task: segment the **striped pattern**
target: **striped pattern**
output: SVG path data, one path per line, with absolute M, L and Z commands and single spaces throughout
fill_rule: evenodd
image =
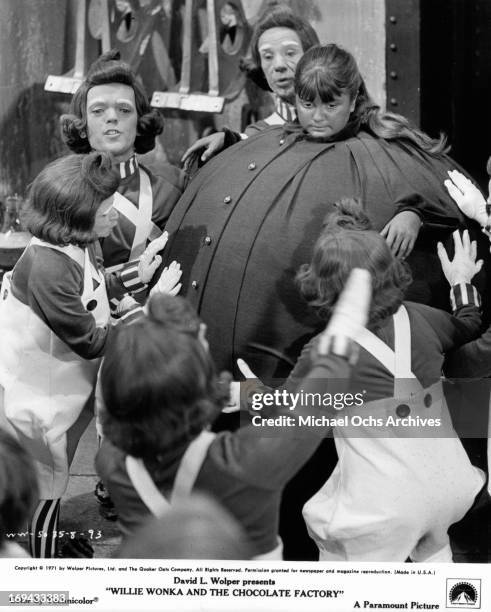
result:
M 56 555 L 56 535 L 58 531 L 60 504 L 60 499 L 54 499 L 50 500 L 41 500 L 35 510 L 31 521 L 29 525 L 29 546 L 31 556 L 37 558 L 54 558 Z
M 125 179 L 125 178 L 134 174 L 138 169 L 138 162 L 135 154 L 124 162 L 120 162 L 119 166 L 119 170 L 121 179 Z
M 137 292 L 145 288 L 147 285 L 141 281 L 138 272 L 139 261 L 131 261 L 121 267 L 120 277 L 123 284 L 126 290 L 130 292 Z
M 136 304 L 132 309 L 126 312 L 120 316 L 119 321 L 125 324 L 130 324 L 134 322 L 145 314 L 143 307 L 138 304 Z
M 450 293 L 450 298 L 452 309 L 454 312 L 463 306 L 470 305 L 478 307 L 482 306 L 479 294 L 473 285 L 465 283 L 460 283 L 452 287 Z
M 296 116 L 297 118 L 295 107 L 282 100 L 279 96 L 275 96 L 275 111 L 286 123 L 290 123 L 296 120 Z

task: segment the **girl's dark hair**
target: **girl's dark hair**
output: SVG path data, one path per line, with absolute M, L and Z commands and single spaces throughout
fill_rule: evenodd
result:
M 279 27 L 291 29 L 297 33 L 302 44 L 302 48 L 304 52 L 315 45 L 319 45 L 319 40 L 317 34 L 309 22 L 301 17 L 294 14 L 288 7 L 280 5 L 272 9 L 268 9 L 260 18 L 255 27 L 252 36 L 250 45 L 251 49 L 251 58 L 243 58 L 240 63 L 240 68 L 257 86 L 266 91 L 271 91 L 261 66 L 261 60 L 258 48 L 258 42 L 261 35 L 269 29 Z
M 113 169 L 110 154 L 93 152 L 88 155 L 71 155 L 60 158 L 47 165 L 34 180 L 30 187 L 27 202 L 24 210 L 26 227 L 36 238 L 61 246 L 73 244 L 83 247 L 98 238 L 93 230 L 96 213 L 99 205 L 117 191 L 120 180 L 118 173 Z
M 185 316 L 189 319 L 181 323 L 166 315 L 171 311 L 177 313 L 179 306 L 174 309 L 169 305 L 173 300 L 177 305 L 185 303 L 169 296 L 154 296 L 150 301 L 148 316 L 140 319 L 132 325 L 118 327 L 107 348 L 101 374 L 102 389 L 105 406 L 103 417 L 104 435 L 116 446 L 128 454 L 155 462 L 162 455 L 176 450 L 193 440 L 220 412 L 228 397 L 228 385 L 222 383 L 216 376 L 211 357 L 198 339 L 199 320 L 195 314 L 198 325 L 190 325 L 189 310 Z
M 433 139 L 410 123 L 405 117 L 394 113 L 384 112 L 374 103 L 369 94 L 356 62 L 352 54 L 335 44 L 311 47 L 297 63 L 295 79 L 295 92 L 300 99 L 313 102 L 318 94 L 323 102 L 328 103 L 345 92 L 352 100 L 356 99 L 355 107 L 344 131 L 354 135 L 362 128 L 385 140 L 404 139 L 428 153 L 437 155 L 448 151 L 445 138 L 442 134 L 439 139 Z
M 302 265 L 297 275 L 297 281 L 304 298 L 315 308 L 322 319 L 328 319 L 335 304 L 346 283 L 350 273 L 355 267 L 366 269 L 371 273 L 373 293 L 369 317 L 369 326 L 373 327 L 383 320 L 397 311 L 412 280 L 409 268 L 393 256 L 384 238 L 372 228 L 371 222 L 356 200 L 345 199 L 335 205 L 335 210 L 326 216 L 323 232 L 315 244 L 311 263 Z
M 30 454 L 10 435 L 0 429 L 0 548 L 5 541 L 7 533 L 16 533 L 23 530 L 30 517 L 39 497 L 37 480 L 34 466 Z
M 163 118 L 157 109 L 151 109 L 146 92 L 129 65 L 121 61 L 119 51 L 111 50 L 98 58 L 89 69 L 85 79 L 72 98 L 69 114 L 62 115 L 60 119 L 62 138 L 69 148 L 76 153 L 88 153 L 91 149 L 87 134 L 87 93 L 93 86 L 118 83 L 130 86 L 134 90 L 136 109 L 138 117 L 137 132 L 134 148 L 137 153 L 141 154 L 151 151 L 155 145 L 155 137 L 163 131 Z

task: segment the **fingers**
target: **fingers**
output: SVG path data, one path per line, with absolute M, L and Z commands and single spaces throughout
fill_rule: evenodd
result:
M 212 141 L 202 154 L 201 159 L 205 163 L 209 158 L 213 156 L 215 152 L 215 147 L 212 145 L 214 144 Z
M 248 379 L 253 378 L 257 378 L 257 377 L 252 371 L 247 364 L 243 359 L 237 359 L 237 364 L 240 371 L 244 377 Z
M 445 248 L 441 242 L 438 242 L 437 247 L 437 253 L 441 263 L 442 268 L 445 272 L 445 269 L 450 266 L 450 261 L 448 257 L 448 255 Z
M 403 239 L 399 248 L 398 257 L 403 260 L 410 254 L 413 248 L 415 241 L 415 236 L 408 234 Z
M 161 256 L 157 255 L 146 267 L 145 276 L 149 279 L 151 279 L 158 268 L 162 262 L 162 260 Z
M 477 256 L 477 243 L 476 241 L 472 241 L 471 244 L 471 256 L 474 261 L 476 260 Z
M 203 139 L 199 139 L 192 145 L 186 150 L 181 159 L 181 163 L 183 163 L 195 152 L 200 150 L 205 146 L 207 145 L 207 141 L 203 142 L 205 140 Z
M 457 204 L 457 205 L 461 205 L 462 201 L 463 194 L 462 193 L 457 186 L 455 186 L 453 182 L 448 179 L 444 181 L 444 185 L 446 188 L 450 196 Z
M 160 237 L 154 240 L 148 245 L 143 254 L 142 257 L 150 259 L 152 258 L 159 252 L 164 248 L 167 243 L 168 239 L 168 232 L 164 231 Z
M 382 234 L 385 238 L 388 245 L 392 252 L 394 252 L 393 249 L 394 242 L 396 238 L 396 232 L 393 228 L 391 224 L 390 224 L 384 228 L 384 231 L 387 227 L 387 231 L 383 234 Z
M 455 256 L 462 252 L 463 248 L 463 246 L 462 239 L 458 230 L 455 230 L 452 235 L 453 237 L 455 252 Z
M 178 270 L 182 269 L 180 267 L 180 265 L 176 260 L 172 261 L 168 268 L 171 271 Z
M 471 255 L 472 252 L 471 243 L 468 230 L 464 230 L 462 237 L 462 245 L 464 250 L 467 254 Z
M 448 172 L 448 174 L 455 186 L 463 193 L 470 187 L 474 186 L 472 182 L 463 174 L 457 170 L 453 170 Z
M 381 230 L 380 235 L 383 235 L 381 236 L 386 237 L 389 231 L 390 227 L 390 222 Z
M 179 293 L 182 287 L 182 283 L 178 283 L 174 288 L 167 292 L 169 295 L 173 296 L 177 296 Z
M 400 258 L 402 257 L 402 253 L 404 250 L 403 246 L 406 239 L 406 234 L 400 231 L 397 231 L 393 240 L 391 248 L 392 253 L 397 257 Z

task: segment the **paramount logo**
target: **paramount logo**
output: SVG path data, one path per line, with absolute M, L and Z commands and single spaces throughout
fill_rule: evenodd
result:
M 447 601 L 446 608 L 475 609 L 481 609 L 481 579 L 449 579 L 447 581 Z

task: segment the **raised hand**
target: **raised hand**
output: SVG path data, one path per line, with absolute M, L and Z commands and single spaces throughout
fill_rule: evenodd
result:
M 444 275 L 451 286 L 461 283 L 470 283 L 475 274 L 479 272 L 483 264 L 482 260 L 476 261 L 477 253 L 477 249 L 476 242 L 470 240 L 468 231 L 464 230 L 462 238 L 457 229 L 453 234 L 455 249 L 454 260 L 450 260 L 446 251 L 442 243 L 438 243 L 437 250 Z
M 141 283 L 149 283 L 162 261 L 161 256 L 156 254 L 163 250 L 168 240 L 168 232 L 163 232 L 161 236 L 153 241 L 149 244 L 140 258 L 140 261 L 138 267 L 138 273 Z
M 178 294 L 182 286 L 183 285 L 179 282 L 182 274 L 181 265 L 174 260 L 169 266 L 164 268 L 158 280 L 150 292 L 150 296 L 156 293 L 162 293 L 174 296 Z
M 489 223 L 486 207 L 486 201 L 480 190 L 465 176 L 457 170 L 447 172 L 450 178 L 443 182 L 449 194 L 456 203 L 462 212 L 468 217 L 477 221 L 481 226 L 486 227 Z

